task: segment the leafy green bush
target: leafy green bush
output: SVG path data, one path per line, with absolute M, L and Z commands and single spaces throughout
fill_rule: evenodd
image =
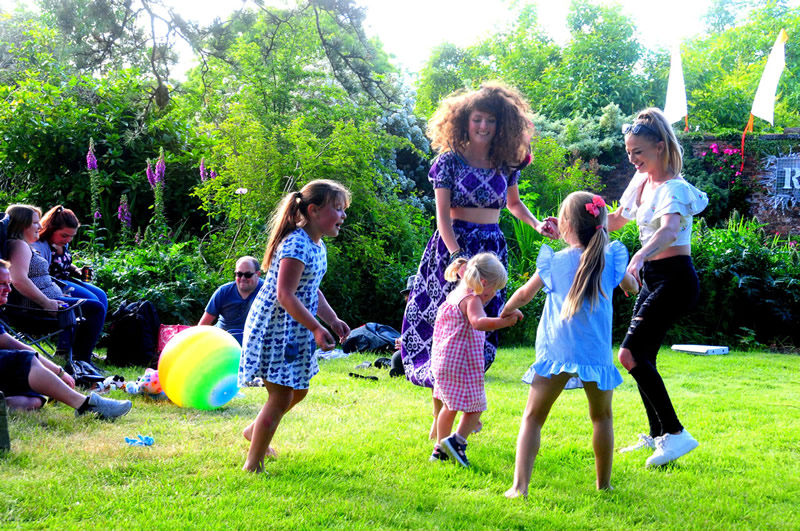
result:
M 602 187 L 599 177 L 594 173 L 579 159 L 571 160 L 571 154 L 569 150 L 559 145 L 555 139 L 547 137 L 539 137 L 535 144 L 531 164 L 523 170 L 519 184 L 520 195 L 530 209 L 537 209 L 549 215 L 555 215 L 563 198 L 573 191 L 587 189 L 598 190 Z
M 163 323 L 176 324 L 195 324 L 201 317 L 206 304 L 216 288 L 229 279 L 217 273 L 210 272 L 209 266 L 198 253 L 199 243 L 196 239 L 186 242 L 171 244 L 154 244 L 119 248 L 94 257 L 97 284 L 107 291 L 109 298 L 109 308 L 112 313 L 123 300 L 133 301 L 143 299 L 153 302 Z
M 693 316 L 697 332 L 695 340 L 745 346 L 754 342 L 767 343 L 788 338 L 796 344 L 800 341 L 800 332 L 796 325 L 800 317 L 800 265 L 796 242 L 766 235 L 762 224 L 733 215 L 725 229 L 711 229 L 698 224 L 693 243 L 693 258 L 700 278 L 701 288 L 700 302 Z

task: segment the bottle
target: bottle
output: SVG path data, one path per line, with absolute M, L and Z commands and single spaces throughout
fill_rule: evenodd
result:
M 81 280 L 85 282 L 87 282 L 91 281 L 93 276 L 93 272 L 92 268 L 88 266 L 84 266 L 82 269 Z

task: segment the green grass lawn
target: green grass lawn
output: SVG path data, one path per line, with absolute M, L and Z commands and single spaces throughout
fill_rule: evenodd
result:
M 528 500 L 502 497 L 512 480 L 515 440 L 528 389 L 519 379 L 533 359 L 531 349 L 503 349 L 487 377 L 488 406 L 483 431 L 469 439 L 470 470 L 447 463 L 429 463 L 430 392 L 375 368 L 360 372 L 379 376 L 379 382 L 347 377 L 357 363 L 377 356 L 357 356 L 323 363 L 306 400 L 285 418 L 274 440 L 280 458 L 267 464 L 267 474 L 253 475 L 240 471 L 249 445 L 240 435 L 266 399 L 265 389 L 248 388 L 224 408 L 207 413 L 135 396 L 132 413 L 112 423 L 74 416 L 64 405 L 49 405 L 39 412 L 10 414 L 12 451 L 0 460 L 0 525 L 4 528 L 162 529 L 171 528 L 375 528 L 454 529 L 489 528 L 664 529 L 797 528 L 800 515 L 800 356 L 735 351 L 726 356 L 698 357 L 663 349 L 658 361 L 681 420 L 701 445 L 676 465 L 656 470 L 644 469 L 645 453 L 615 455 L 611 492 L 596 492 L 587 407 L 583 391 L 567 391 L 559 398 L 543 431 L 542 448 L 534 469 Z M 646 430 L 645 414 L 632 379 L 628 375 L 614 396 L 616 447 L 625 446 Z M 129 447 L 123 438 L 149 434 L 156 440 L 153 447 Z M 126 377 L 135 378 L 141 371 L 125 370 Z

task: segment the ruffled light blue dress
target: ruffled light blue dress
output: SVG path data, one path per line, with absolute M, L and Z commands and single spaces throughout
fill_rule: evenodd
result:
M 575 375 L 564 388 L 582 387 L 581 382 L 596 382 L 600 390 L 611 390 L 623 382 L 622 377 L 614 365 L 611 338 L 612 310 L 612 291 L 623 279 L 628 262 L 628 251 L 620 241 L 612 241 L 605 250 L 605 266 L 601 279 L 601 285 L 606 297 L 601 296 L 592 312 L 590 301 L 584 301 L 583 307 L 569 320 L 562 320 L 560 316 L 563 304 L 575 277 L 582 251 L 575 248 L 569 248 L 556 253 L 548 245 L 542 245 L 537 260 L 537 270 L 544 284 L 543 289 L 547 295 L 536 338 L 536 360 L 522 378 L 525 383 L 532 383 L 535 373 L 545 377 L 566 372 Z

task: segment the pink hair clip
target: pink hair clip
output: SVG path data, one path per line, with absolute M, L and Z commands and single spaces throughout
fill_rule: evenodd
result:
M 585 204 L 586 210 L 594 216 L 598 217 L 600 210 L 598 209 L 606 207 L 604 200 L 599 195 L 594 195 L 591 202 Z

